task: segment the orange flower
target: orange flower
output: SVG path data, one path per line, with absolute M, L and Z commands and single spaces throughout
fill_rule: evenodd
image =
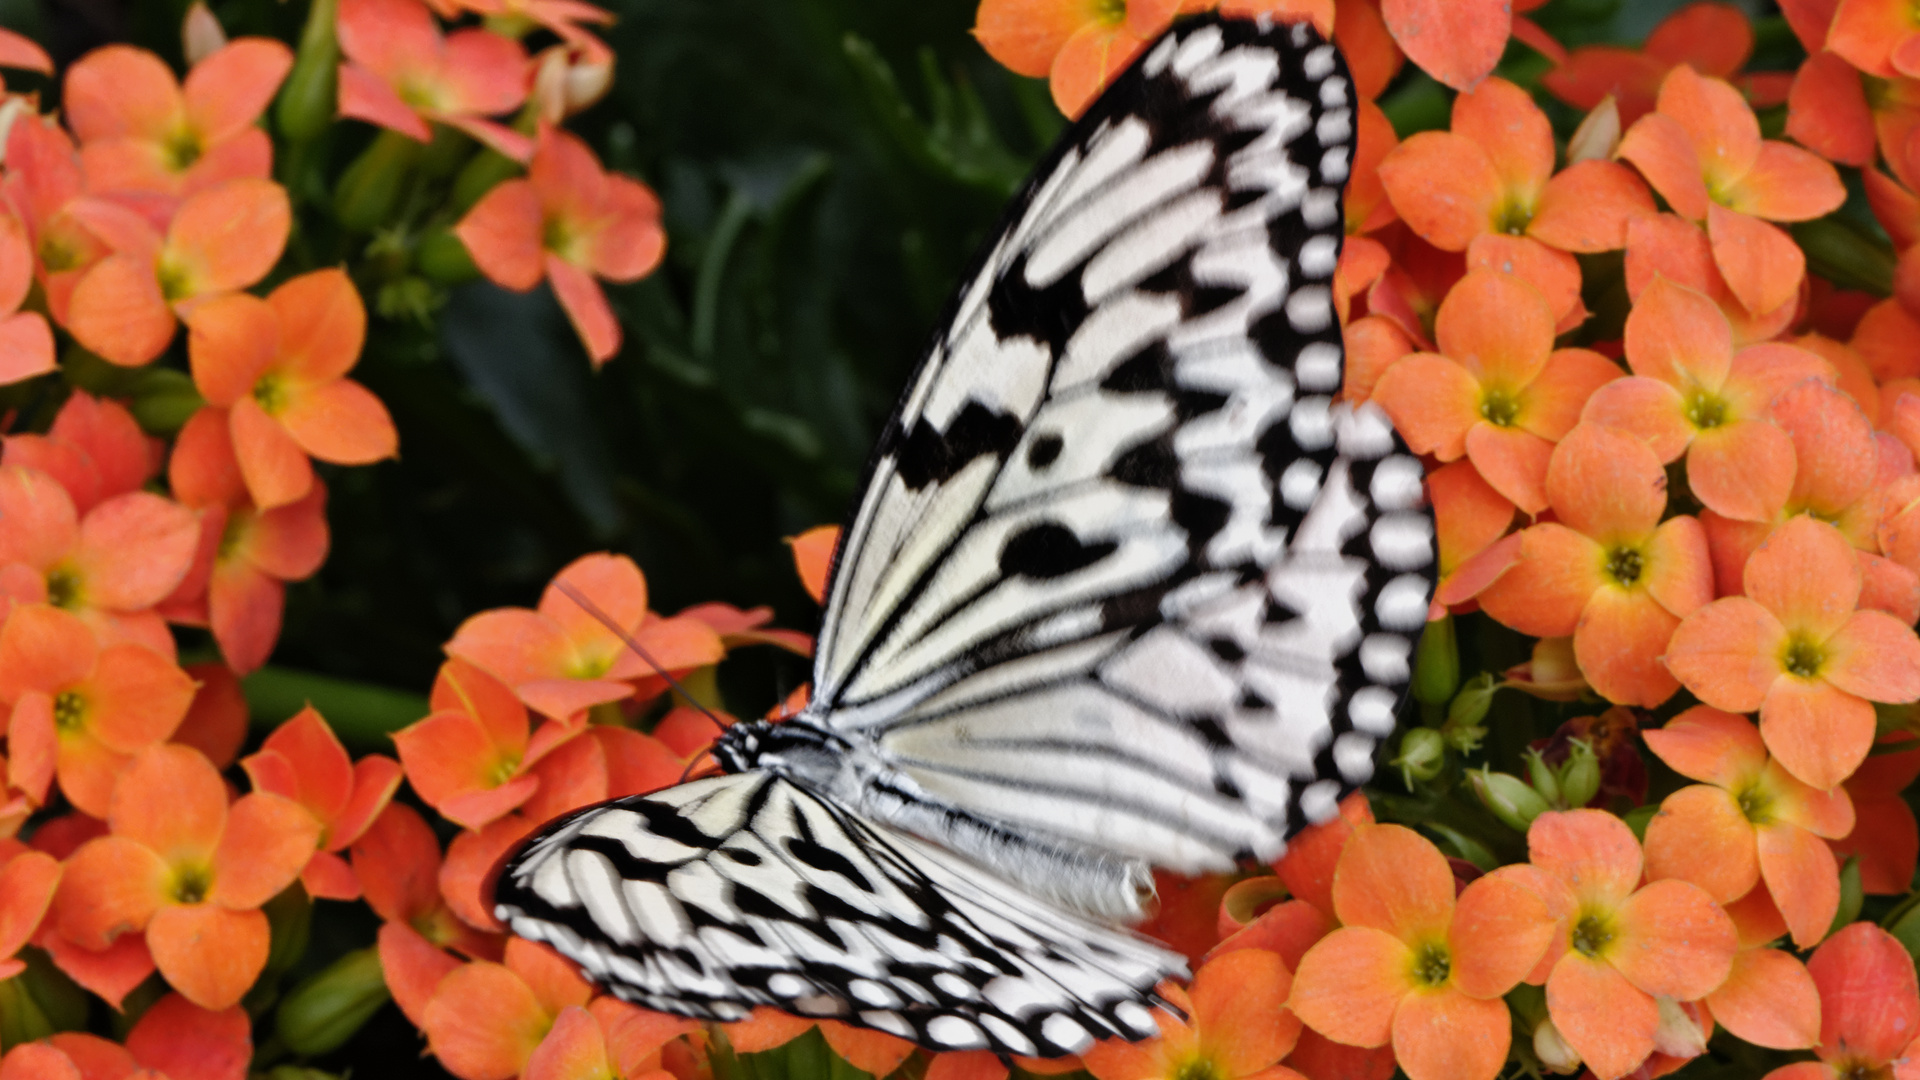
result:
M 1725 80 L 1734 79 L 1752 53 L 1754 42 L 1753 27 L 1747 13 L 1727 3 L 1689 3 L 1662 19 L 1639 48 L 1605 45 L 1584 46 L 1572 50 L 1564 63 L 1542 75 L 1541 85 L 1556 97 L 1582 111 L 1594 109 L 1608 96 L 1615 98 L 1623 124 L 1630 124 L 1655 108 L 1656 96 L 1666 75 L 1677 66 L 1688 66 L 1702 75 Z
M 1833 379 L 1833 369 L 1815 353 L 1777 342 L 1751 346 L 1735 354 L 1731 326 L 1708 297 L 1658 277 L 1633 304 L 1625 326 L 1626 358 L 1635 375 L 1600 388 L 1588 402 L 1582 418 L 1632 433 L 1646 442 L 1664 465 L 1686 455 L 1689 488 L 1706 507 L 1726 517 L 1755 521 L 1773 520 L 1791 492 L 1795 474 L 1792 439 L 1768 418 L 1773 399 L 1788 387 L 1810 378 Z
M 1248 948 L 1219 956 L 1198 969 L 1188 992 L 1169 987 L 1169 994 L 1189 1019 L 1183 1021 L 1164 1009 L 1155 1013 L 1162 1035 L 1137 1044 L 1114 1040 L 1096 1044 L 1082 1056 L 1087 1070 L 1100 1080 L 1138 1080 L 1205 1075 L 1230 1080 L 1258 1075 L 1262 1080 L 1296 1080 L 1300 1074 L 1277 1063 L 1295 1047 L 1301 1024 L 1285 1007 L 1294 980 L 1277 954 Z
M 1794 75 L 1788 102 L 1789 110 L 1785 135 L 1831 161 L 1863 168 L 1870 187 L 1877 172 L 1867 167 L 1873 165 L 1877 149 L 1884 154 L 1894 174 L 1909 183 L 1915 179 L 1907 150 L 1909 137 L 1920 122 L 1920 82 L 1909 79 L 1876 80 L 1870 95 L 1860 72 L 1837 53 L 1814 51 Z
M 304 499 L 263 513 L 249 502 L 230 434 L 231 424 L 225 409 L 203 408 L 180 430 L 169 465 L 170 484 L 182 503 L 200 510 L 199 548 L 192 569 L 165 603 L 166 615 L 178 623 L 209 626 L 230 668 L 243 674 L 258 668 L 271 652 L 280 630 L 286 582 L 305 579 L 319 569 L 329 548 L 330 536 L 324 514 L 326 487 L 316 478 Z
M 186 197 L 162 235 L 150 222 L 132 212 L 101 201 L 77 202 L 69 209 L 114 252 L 93 265 L 74 285 L 67 309 L 67 327 L 84 346 L 115 364 L 139 366 L 157 357 L 173 338 L 177 316 L 197 301 L 246 288 L 261 280 L 279 259 L 291 227 L 291 207 L 285 191 L 268 179 L 244 178 L 224 181 Z
M 840 527 L 836 525 L 824 525 L 815 527 L 795 536 L 786 538 L 795 562 L 796 571 L 803 587 L 816 603 L 824 603 L 827 584 L 840 535 Z
M 1658 661 L 1680 621 L 1713 598 L 1712 577 L 1706 539 L 1697 519 L 1681 516 L 1664 521 L 1666 474 L 1652 451 L 1630 435 L 1592 424 L 1581 424 L 1554 449 L 1545 487 L 1557 521 L 1535 525 L 1521 534 L 1518 563 L 1480 594 L 1481 605 L 1493 618 L 1524 633 L 1545 638 L 1572 636 L 1575 659 L 1593 689 L 1612 702 L 1652 707 L 1665 701 L 1680 685 Z
M 1788 931 L 1763 882 L 1724 909 L 1736 926 L 1740 946 L 1727 979 L 1703 1000 L 1715 1021 L 1740 1039 L 1760 1046 L 1783 1050 L 1811 1048 L 1819 1043 L 1820 994 L 1804 965 L 1787 950 L 1766 947 Z
M 839 1021 L 805 1019 L 764 1007 L 757 1007 L 748 1020 L 723 1025 L 728 1037 L 738 1053 L 757 1053 L 787 1044 L 816 1026 L 832 1051 L 856 1068 L 877 1077 L 889 1076 L 914 1052 L 914 1046 L 905 1040 L 876 1030 L 854 1027 Z
M 0 1079 L 19 1080 L 230 1080 L 240 1074 L 253 1052 L 250 1022 L 244 1010 L 237 1007 L 218 1011 L 203 1010 L 176 993 L 169 993 L 150 1004 L 127 1033 L 125 1046 L 94 1035 L 77 1032 L 58 1032 L 41 1041 L 20 1043 L 11 1048 L 0 1065 Z
M 1782 304 L 1772 311 L 1751 313 L 1735 295 L 1717 263 L 1708 230 L 1675 214 L 1665 213 L 1636 219 L 1629 224 L 1625 263 L 1625 279 L 1630 297 L 1636 300 L 1660 276 L 1712 298 L 1732 327 L 1736 344 L 1746 344 L 1771 340 L 1787 329 L 1797 313 L 1797 304 Z
M 1104 4 L 1080 0 L 981 0 L 973 33 L 991 57 L 1016 73 L 1035 78 L 1049 78 L 1054 104 L 1068 117 L 1077 117 L 1118 73 L 1171 24 L 1172 17 L 1183 5 L 1177 0 L 1134 0 L 1130 3 Z
M 256 123 L 292 66 L 293 54 L 282 42 L 266 38 L 241 38 L 228 43 L 192 67 L 183 86 L 160 58 L 147 50 L 114 44 L 89 52 L 67 70 L 61 102 L 68 124 L 82 144 L 81 157 L 89 189 L 96 192 L 140 191 L 182 196 L 237 177 L 269 178 L 272 164 L 272 140 Z
M 1715 261 L 1734 295 L 1751 314 L 1771 312 L 1795 298 L 1804 275 L 1805 255 L 1785 232 L 1767 222 L 1808 220 L 1829 213 L 1844 201 L 1845 191 L 1834 168 L 1816 155 L 1781 142 L 1762 140 L 1757 118 L 1735 89 L 1723 81 L 1704 77 L 1684 65 L 1674 68 L 1662 82 L 1657 112 L 1638 119 L 1624 136 L 1618 154 L 1635 165 L 1678 214 L 1694 222 L 1705 221 Z
M 1863 577 L 1853 551 L 1837 528 L 1802 515 L 1780 526 L 1748 561 L 1744 576 L 1745 596 L 1720 599 L 1689 615 L 1675 632 L 1665 660 L 1671 671 L 1703 702 L 1731 712 L 1760 711 L 1760 732 L 1774 758 L 1793 776 L 1822 791 L 1841 783 L 1864 760 L 1875 733 L 1873 702 L 1920 701 L 1920 643 L 1912 628 L 1880 611 L 1856 611 Z
M 463 12 L 469 12 L 508 26 L 532 24 L 544 27 L 570 45 L 584 47 L 590 56 L 611 55 L 605 44 L 580 27 L 584 23 L 607 25 L 615 21 L 612 13 L 582 0 L 428 0 L 443 18 L 453 19 Z
M 1528 514 L 1539 514 L 1548 504 L 1545 482 L 1554 443 L 1572 429 L 1589 395 L 1622 372 L 1603 356 L 1584 349 L 1553 349 L 1554 322 L 1546 300 L 1535 288 L 1515 276 L 1488 270 L 1475 270 L 1460 281 L 1441 304 L 1434 328 L 1440 354 L 1416 353 L 1396 362 L 1380 379 L 1372 394 L 1416 453 L 1432 453 L 1445 463 L 1466 456 L 1494 489 Z
M 1624 248 L 1629 220 L 1655 212 L 1644 183 L 1624 166 L 1604 161 L 1580 162 L 1554 176 L 1554 137 L 1547 118 L 1525 91 L 1502 79 L 1492 77 L 1454 100 L 1451 132 L 1418 132 L 1385 157 L 1379 176 L 1399 216 L 1427 241 L 1445 250 L 1467 252 L 1468 266 L 1511 270 L 1540 289 L 1551 305 L 1556 325 L 1563 330 L 1586 316 L 1580 301 L 1581 271 L 1572 255 Z
M 1820 1041 L 1816 1051 L 1820 1061 L 1786 1065 L 1767 1074 L 1766 1080 L 1844 1080 L 1855 1077 L 1884 1076 L 1909 1077 L 1920 1051 L 1914 1036 L 1920 1024 L 1920 994 L 1912 958 L 1898 939 L 1871 923 L 1854 923 L 1837 932 L 1817 949 L 1807 965 L 1821 997 Z
M 1869 894 L 1898 895 L 1908 893 L 1920 854 L 1920 829 L 1913 810 L 1901 795 L 1920 775 L 1920 751 L 1871 754 L 1846 782 L 1845 789 L 1856 810 L 1854 831 L 1829 844 L 1840 859 L 1858 857 L 1863 891 Z M 1911 740 L 1908 733 L 1893 733 L 1881 739 L 1881 749 Z
M 35 276 L 45 291 L 48 311 L 56 322 L 66 325 L 70 292 L 84 272 L 109 253 L 107 245 L 81 222 L 80 205 L 100 201 L 83 193 L 84 183 L 77 152 L 68 134 L 50 119 L 29 114 L 21 116 L 9 128 L 6 140 L 4 191 L 28 230 Z
M 10 782 L 43 804 L 50 780 L 57 774 L 62 792 L 78 809 L 97 817 L 106 815 L 117 778 L 135 754 L 169 737 L 186 714 L 194 693 L 193 681 L 169 659 L 139 644 L 123 643 L 101 647 L 91 629 L 76 615 L 42 604 L 18 604 L 0 629 L 0 700 L 11 707 L 8 736 Z
M 1514 25 L 1511 10 L 1527 6 L 1502 0 L 1380 0 L 1381 14 L 1395 41 L 1417 65 L 1442 84 L 1459 91 L 1469 91 L 1487 77 L 1501 58 Z M 1546 35 L 1537 33 L 1532 39 L 1539 43 Z
M 158 967 L 169 983 L 202 1008 L 223 1009 L 238 1002 L 266 964 L 269 941 L 268 919 L 257 908 L 296 880 L 320 837 L 318 823 L 297 804 L 278 796 L 254 792 L 229 805 L 221 777 L 196 749 L 165 743 L 144 750 L 120 776 L 106 816 L 112 835 L 89 841 L 70 858 L 55 904 L 60 933 L 85 948 L 103 949 L 124 933 L 142 933 Z
M 1550 1017 L 1561 1035 L 1600 1080 L 1612 1080 L 1635 1069 L 1654 1049 L 1661 1018 L 1656 996 L 1687 1002 L 1706 996 L 1725 980 L 1737 948 L 1736 928 L 1724 912 L 1697 885 L 1672 879 L 1640 886 L 1643 854 L 1630 829 L 1619 819 L 1601 811 L 1583 809 L 1540 814 L 1528 831 L 1533 880 L 1562 895 L 1547 900 L 1550 907 L 1568 906 L 1572 912 L 1567 928 L 1548 950 L 1547 1001 Z
M 1428 490 L 1436 522 L 1440 574 L 1429 618 L 1438 618 L 1452 605 L 1465 605 L 1514 564 L 1519 555 L 1520 539 L 1502 541 L 1513 520 L 1515 506 L 1486 483 L 1469 461 L 1457 461 L 1428 473 Z
M 560 589 L 563 582 L 593 602 L 671 674 L 718 662 L 724 654 L 717 634 L 696 619 L 664 619 L 647 612 L 647 585 L 638 567 L 627 557 L 602 554 L 583 556 L 561 571 L 543 593 L 538 609 L 507 608 L 484 612 L 465 621 L 445 648 L 449 654 L 475 665 L 510 686 L 529 707 L 557 720 L 570 720 L 590 706 L 622 700 L 635 692 L 629 681 L 657 673 L 628 647 L 620 637 Z
M 586 1006 L 592 990 L 570 964 L 545 947 L 515 937 L 506 943 L 504 963 L 478 961 L 463 965 L 444 977 L 427 1004 L 421 1027 L 430 1048 L 442 1065 L 462 1080 L 506 1080 L 521 1073 L 561 1013 L 571 1006 Z
M 1556 923 L 1544 900 L 1510 878 L 1477 878 L 1456 897 L 1454 875 L 1438 849 L 1415 832 L 1394 824 L 1359 827 L 1343 851 L 1334 882 L 1333 900 L 1342 926 L 1314 945 L 1302 959 L 1289 1004 L 1303 1022 L 1336 1042 L 1364 1046 L 1392 1043 L 1397 1061 L 1412 1079 L 1492 1080 L 1505 1064 L 1512 1021 L 1502 998 L 1540 961 L 1555 933 Z
M 60 863 L 47 853 L 27 849 L 25 845 L 10 837 L 0 841 L 0 979 L 10 979 L 25 969 L 25 963 L 16 958 L 18 953 L 38 931 L 54 897 L 62 870 Z
M 0 385 L 17 382 L 52 371 L 54 367 L 53 338 L 45 317 L 37 311 L 20 311 L 35 281 L 36 260 L 28 225 L 11 210 L 0 210 Z
M 432 715 L 394 734 L 397 751 L 415 791 L 441 815 L 469 829 L 479 829 L 522 805 L 540 789 L 542 779 L 532 769 L 554 749 L 585 730 L 581 726 L 547 722 L 530 739 L 527 709 L 510 688 L 466 661 L 454 659 L 441 666 L 430 700 Z
M 77 513 L 84 515 L 102 500 L 141 489 L 157 472 L 159 464 L 154 441 L 145 435 L 125 405 L 76 389 L 61 408 L 45 435 L 26 433 L 5 435 L 0 465 L 15 465 L 36 469 L 56 479 L 69 496 Z
M 610 1080 L 615 1077 L 636 1080 L 674 1080 L 673 1074 L 662 1068 L 661 1051 L 668 1041 L 701 1029 L 693 1020 L 642 1010 L 609 997 L 599 997 L 584 1007 L 570 1004 L 561 1010 L 545 1037 L 529 1057 L 522 1075 L 525 1080 Z
M 1761 737 L 1748 720 L 1707 706 L 1695 706 L 1645 736 L 1648 747 L 1679 774 L 1701 782 L 1669 795 L 1646 829 L 1645 850 L 1648 879 L 1676 878 L 1697 884 L 1722 905 L 1740 898 L 1764 880 L 1769 893 L 1782 901 L 1782 912 L 1798 946 L 1817 944 L 1830 927 L 1840 902 L 1839 865 L 1823 839 L 1838 839 L 1854 829 L 1854 807 L 1843 789 L 1822 792 L 1807 786 L 1770 760 Z
M 636 281 L 656 268 L 666 248 L 658 200 L 646 186 L 621 174 L 605 172 L 589 147 L 577 137 L 543 124 L 526 179 L 503 181 L 476 203 L 454 230 L 484 274 L 503 287 L 525 292 L 547 279 L 597 367 L 620 350 L 621 330 L 595 277 L 618 282 Z
M 520 43 L 485 29 L 468 28 L 443 36 L 430 11 L 418 0 L 340 0 L 336 22 L 340 47 L 347 60 L 339 69 L 339 114 L 373 123 L 423 143 L 432 139 L 429 121 L 457 128 L 512 159 L 524 161 L 530 146 L 525 136 L 487 118 L 516 109 L 526 100 L 526 55 Z
M 502 943 L 459 920 L 441 895 L 439 880 L 442 864 L 440 846 L 420 813 L 401 803 L 391 803 L 351 847 L 351 864 L 368 906 L 385 921 L 376 939 L 386 981 L 403 1013 L 418 1027 L 423 1023 L 425 1008 L 441 978 L 460 964 L 442 948 L 452 948 L 470 957 L 498 959 Z
M 1920 76 L 1920 15 L 1909 4 L 1893 0 L 1838 0 L 1825 41 L 1825 47 L 1868 75 L 1883 79 L 1891 79 L 1901 75 Z
M 289 798 L 308 811 L 320 827 L 319 845 L 301 874 L 307 893 L 317 898 L 358 900 L 362 889 L 347 861 L 339 855 L 358 839 L 385 808 L 403 779 L 399 763 L 382 755 L 370 754 L 353 763 L 326 721 L 310 705 L 270 733 L 260 750 L 241 761 L 255 790 Z
M 268 511 L 306 498 L 315 482 L 308 456 L 336 464 L 362 465 L 396 455 L 397 435 L 387 410 L 375 396 L 345 375 L 359 359 L 366 332 L 366 312 L 357 291 L 343 270 L 325 269 L 287 280 L 263 300 L 245 293 L 226 294 L 197 304 L 188 317 L 190 357 L 195 383 L 210 404 L 227 410 L 235 455 L 253 505 Z

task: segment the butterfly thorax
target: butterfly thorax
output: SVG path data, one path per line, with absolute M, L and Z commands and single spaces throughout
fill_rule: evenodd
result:
M 837 735 L 798 718 L 781 722 L 754 720 L 737 722 L 723 731 L 711 748 L 711 754 L 724 771 L 734 774 L 762 768 L 821 786 L 832 778 L 848 749 L 846 741 Z

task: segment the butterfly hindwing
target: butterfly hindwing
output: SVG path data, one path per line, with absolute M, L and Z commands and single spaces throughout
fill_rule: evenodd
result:
M 1344 357 L 1330 292 L 1343 232 L 1341 201 L 1355 130 L 1352 85 L 1335 50 L 1308 29 L 1203 18 L 1177 26 L 1099 99 L 1017 201 L 886 431 L 833 574 L 815 669 L 817 722 L 867 742 L 930 803 L 1190 873 L 1228 869 L 1236 857 L 1273 858 L 1300 824 L 1332 814 L 1338 796 L 1369 777 L 1376 742 L 1390 732 L 1433 581 L 1433 526 L 1423 505 L 1422 472 L 1376 408 L 1337 404 Z
M 644 1007 L 712 1020 L 741 1020 L 760 1004 L 807 1016 L 839 1018 L 939 1048 L 1050 1056 L 1081 1051 L 1095 1038 L 1140 1038 L 1158 1030 L 1142 999 L 1160 979 L 1184 971 L 1182 960 L 1127 933 L 1076 918 L 994 882 L 948 853 L 866 822 L 770 772 L 751 772 L 717 777 L 593 807 L 548 826 L 516 857 L 495 886 L 496 912 L 515 934 L 550 944 L 623 999 Z

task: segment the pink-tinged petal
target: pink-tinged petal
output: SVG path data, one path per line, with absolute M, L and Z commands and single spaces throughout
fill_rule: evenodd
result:
M 1871 748 L 1875 728 L 1874 711 L 1870 703 L 1838 690 L 1823 681 L 1809 681 L 1785 675 L 1774 682 L 1761 707 L 1760 730 L 1775 760 L 1794 776 L 1813 787 L 1824 790 L 1838 785 L 1856 770 Z
M 385 981 L 402 1011 L 417 1028 L 423 1025 L 426 1007 L 440 981 L 461 965 L 452 956 L 433 945 L 405 922 L 388 921 L 378 931 L 377 943 Z
M 1420 132 L 1401 144 L 1380 164 L 1379 176 L 1396 211 L 1418 235 L 1445 251 L 1464 251 L 1473 238 L 1494 228 L 1504 195 L 1502 181 L 1485 149 L 1467 137 L 1449 132 Z
M 1521 532 L 1518 562 L 1478 595 L 1482 606 L 1496 620 L 1523 633 L 1541 637 L 1563 637 L 1572 635 L 1591 596 L 1605 583 L 1600 570 L 1606 554 L 1596 542 L 1560 524 L 1548 522 Z
M 58 933 L 41 936 L 40 943 L 64 974 L 117 1009 L 121 1008 L 124 998 L 155 973 L 155 964 L 141 934 L 124 934 L 108 947 L 97 951 L 83 948 Z
M 1655 215 L 1657 209 L 1645 184 L 1626 167 L 1608 161 L 1584 161 L 1573 164 L 1553 177 L 1545 186 L 1528 228 L 1528 235 L 1555 248 L 1576 253 L 1595 253 L 1625 248 L 1629 223 L 1636 218 Z
M 645 186 L 624 176 L 610 174 L 606 178 L 608 200 L 613 215 L 594 239 L 589 269 L 598 277 L 618 282 L 632 282 L 650 273 L 661 263 L 666 247 L 666 235 L 660 224 L 661 208 L 657 197 Z
M 1767 420 L 1739 422 L 1701 431 L 1694 438 L 1687 459 L 1689 487 L 1704 506 L 1728 518 L 1749 521 L 1772 521 L 1791 495 L 1796 464 L 1793 441 L 1785 432 Z
M 1640 117 L 1626 132 L 1619 147 L 1618 156 L 1632 163 L 1648 181 L 1681 216 L 1696 222 L 1706 217 L 1711 203 L 1702 173 L 1702 163 L 1687 130 L 1673 118 L 1659 112 Z
M 1820 1043 L 1866 1061 L 1886 1062 L 1902 1055 L 1920 1026 L 1920 1001 L 1913 960 L 1897 939 L 1869 921 L 1848 925 L 1825 942 L 1806 964 L 1822 1000 Z
M 1628 433 L 1644 442 L 1662 463 L 1672 462 L 1685 452 L 1696 433 L 1684 413 L 1684 401 L 1679 391 L 1657 379 L 1635 376 L 1613 381 L 1597 389 L 1588 400 L 1581 413 L 1581 420 Z M 1786 444 L 1790 454 L 1792 445 L 1789 440 Z M 1689 479 L 1695 478 L 1690 468 Z
M 203 1009 L 180 994 L 170 994 L 151 1004 L 126 1036 L 126 1046 L 142 1069 L 151 1070 L 148 1076 L 166 1075 L 171 1080 L 244 1080 L 253 1052 L 250 1018 L 244 1009 L 234 1007 L 218 1010 Z
M 1466 444 L 1467 456 L 1491 486 L 1525 512 L 1536 516 L 1549 506 L 1545 483 L 1554 444 L 1547 439 L 1528 431 L 1500 427 L 1480 422 L 1467 431 Z
M 1757 314 L 1777 309 L 1795 298 L 1805 275 L 1805 254 L 1785 231 L 1761 219 L 1724 208 L 1715 203 L 1708 210 L 1708 232 L 1714 259 L 1730 290 L 1748 312 Z
M 1904 703 L 1920 699 L 1920 641 L 1910 626 L 1880 611 L 1860 611 L 1853 614 L 1836 634 L 1826 640 L 1827 662 L 1820 674 L 1841 690 L 1870 701 Z
M 72 560 L 82 580 L 85 601 L 91 606 L 133 612 L 157 604 L 175 589 L 189 569 L 200 535 L 198 516 L 175 502 L 144 492 L 133 492 L 107 500 L 94 508 L 82 522 Z
M 544 214 L 538 194 L 529 181 L 509 180 L 495 186 L 475 204 L 454 230 L 483 274 L 500 286 L 522 292 L 533 288 L 545 274 L 542 235 Z
M 1582 902 L 1614 906 L 1627 899 L 1640 879 L 1643 865 L 1640 844 L 1631 831 L 1619 818 L 1601 811 L 1580 809 L 1545 813 L 1537 817 L 1527 832 L 1531 864 L 1566 883 Z
M 338 73 L 338 111 L 341 116 L 362 120 L 399 133 L 422 143 L 430 142 L 432 134 L 430 127 L 389 85 L 372 72 L 353 64 L 341 64 Z
M 179 116 L 182 105 L 180 87 L 161 58 L 146 50 L 124 45 L 111 45 L 92 51 L 68 68 L 61 102 L 68 123 L 82 143 L 117 135 L 164 138 Z
M 616 355 L 621 348 L 622 332 L 601 287 L 589 274 L 556 255 L 549 254 L 545 261 L 548 279 L 558 299 L 596 367 Z
M 1841 839 L 1830 841 L 1830 845 L 1840 858 L 1858 857 L 1863 890 L 1870 895 L 1899 895 L 1908 892 L 1920 855 L 1920 827 L 1910 806 L 1900 797 L 1855 792 L 1853 799 L 1858 821 L 1852 832 Z
M 1744 1041 L 1772 1049 L 1789 1050 L 1812 1048 L 1818 1043 L 1821 1005 L 1817 987 L 1801 962 L 1788 953 L 1777 949 L 1744 949 L 1736 955 L 1728 980 L 1705 999 L 1715 1022 Z M 1821 1080 L 1830 1080 L 1822 1065 Z
M 51 329 L 45 317 L 36 312 L 19 312 L 0 320 L 0 385 L 10 384 L 51 372 L 54 368 L 54 341 Z
M 1466 433 L 1480 420 L 1478 409 L 1481 386 L 1463 366 L 1445 357 L 1427 353 L 1418 353 L 1404 357 L 1387 369 L 1373 389 L 1372 397 L 1387 413 L 1402 436 L 1416 453 L 1433 454 L 1443 461 L 1454 461 L 1466 453 Z
M 1667 722 L 1664 727 L 1642 732 L 1649 748 L 1675 771 L 1688 778 L 1731 789 L 1756 779 L 1767 765 L 1767 750 L 1755 726 L 1743 717 L 1706 706 L 1694 706 Z M 1746 891 L 1726 897 L 1733 900 Z
M 1839 866 L 1832 851 L 1822 840 L 1798 826 L 1781 823 L 1758 828 L 1758 853 L 1761 872 L 1792 934 L 1796 946 L 1807 949 L 1818 943 L 1832 923 L 1840 901 Z
M 1667 797 L 1657 814 L 1647 823 L 1645 845 L 1647 876 L 1654 881 L 1677 879 L 1697 885 L 1716 901 L 1724 904 L 1747 894 L 1761 878 L 1753 827 L 1731 795 L 1718 787 L 1692 784 Z
M 1632 986 L 1620 972 L 1608 964 L 1570 952 L 1557 963 L 1547 983 L 1547 1000 L 1550 1016 L 1561 1035 L 1600 1080 L 1608 1080 L 1625 1075 L 1640 1064 L 1654 1048 L 1654 1038 L 1659 1026 L 1659 1009 L 1651 997 Z
M 454 31 L 446 37 L 441 89 L 444 97 L 439 106 L 447 113 L 495 115 L 519 108 L 527 95 L 527 55 L 518 41 L 484 29 L 471 28 Z
M 250 673 L 264 664 L 278 637 L 285 601 L 285 587 L 281 582 L 242 562 L 232 561 L 216 567 L 208 588 L 208 621 L 214 636 L 229 667 L 239 674 Z

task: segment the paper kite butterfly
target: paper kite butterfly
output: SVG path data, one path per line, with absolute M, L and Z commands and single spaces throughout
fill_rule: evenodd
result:
M 581 810 L 548 825 L 506 863 L 495 888 L 496 915 L 518 936 L 548 943 L 614 995 L 643 1007 L 718 1021 L 743 1019 L 757 1004 L 882 1030 L 933 1048 L 1059 1057 L 1101 1040 L 1156 1035 L 1154 986 L 1187 970 L 1183 958 L 1124 929 L 1152 897 L 1151 867 L 1198 875 L 1277 857 L 1297 829 L 1335 814 L 1338 799 L 1371 776 L 1377 744 L 1391 732 L 1434 581 L 1434 533 L 1421 470 L 1377 407 L 1340 404 L 1344 353 L 1331 288 L 1343 236 L 1342 192 L 1354 152 L 1356 95 L 1339 53 L 1308 27 L 1206 18 L 1183 19 L 1110 86 L 1036 170 L 977 263 L 881 438 L 832 573 L 807 709 L 786 721 L 737 723 L 713 747 L 719 775 Z

